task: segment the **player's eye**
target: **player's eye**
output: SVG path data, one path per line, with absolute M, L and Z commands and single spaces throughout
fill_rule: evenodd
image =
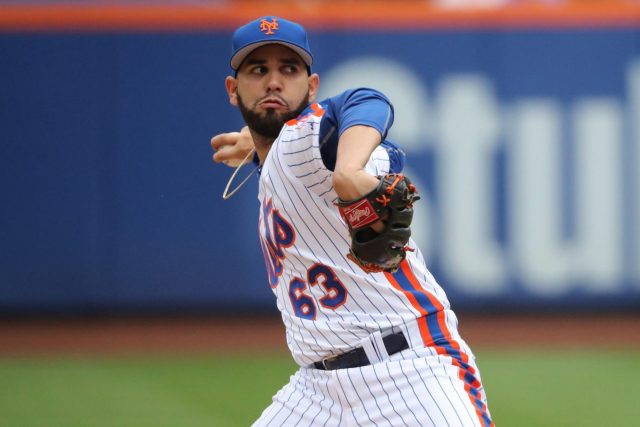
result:
M 294 74 L 298 72 L 298 66 L 294 65 L 285 65 L 283 68 L 283 72 L 287 74 Z
M 256 74 L 261 75 L 266 74 L 267 70 L 267 69 L 265 66 L 259 65 L 254 67 L 249 71 L 253 74 Z

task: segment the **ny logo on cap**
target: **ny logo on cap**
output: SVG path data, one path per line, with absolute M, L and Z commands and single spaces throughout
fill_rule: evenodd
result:
M 275 30 L 278 30 L 278 23 L 276 18 L 272 18 L 271 22 L 267 21 L 266 19 L 262 19 L 260 23 L 260 30 L 266 34 L 267 35 L 273 35 Z

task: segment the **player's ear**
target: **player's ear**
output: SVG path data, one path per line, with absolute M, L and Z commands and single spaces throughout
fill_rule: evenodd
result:
M 231 76 L 227 76 L 225 82 L 226 89 L 229 97 L 229 101 L 232 105 L 237 106 L 238 106 L 237 95 L 237 87 L 238 89 L 237 79 Z
M 315 73 L 313 73 L 308 77 L 309 97 L 309 101 L 312 102 L 314 101 L 317 95 L 319 87 L 320 81 L 319 75 Z

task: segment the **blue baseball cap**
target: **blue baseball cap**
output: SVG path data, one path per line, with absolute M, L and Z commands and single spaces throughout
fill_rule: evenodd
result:
M 269 44 L 281 44 L 293 50 L 302 58 L 309 69 L 313 61 L 308 41 L 306 30 L 300 25 L 282 18 L 273 16 L 266 16 L 257 19 L 245 25 L 238 28 L 233 35 L 232 44 L 232 54 L 230 62 L 231 68 L 236 71 L 245 59 L 252 51 L 261 46 Z

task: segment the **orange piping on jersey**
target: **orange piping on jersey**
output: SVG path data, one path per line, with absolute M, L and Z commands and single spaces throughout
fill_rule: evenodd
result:
M 315 103 L 311 105 L 311 108 L 313 112 L 312 114 L 317 117 L 321 117 L 324 115 L 325 111 L 320 105 L 320 104 Z
M 452 347 L 460 352 L 463 362 L 468 363 L 469 360 L 467 355 L 462 351 L 459 345 L 452 337 L 448 327 L 447 327 L 444 315 L 444 308 L 438 299 L 433 297 L 430 293 L 425 291 L 424 293 L 437 310 L 437 314 L 436 315 L 439 326 L 443 333 L 444 338 L 451 343 Z M 407 261 L 405 260 L 401 265 L 402 270 L 415 289 L 421 289 L 421 286 L 411 270 Z M 437 349 L 439 354 L 447 354 L 445 349 L 438 347 Z M 468 367 L 473 370 L 471 366 Z
M 312 111 L 309 113 L 301 117 L 292 119 L 286 122 L 286 126 L 294 126 L 299 123 L 305 122 L 310 116 L 321 117 L 324 115 L 325 111 L 319 104 L 315 103 L 310 106 Z
M 640 27 L 640 4 L 620 1 L 573 3 L 557 5 L 521 4 L 492 8 L 454 8 L 444 9 L 424 1 L 400 0 L 394 2 L 391 8 L 387 2 L 369 2 L 362 4 L 327 0 L 320 2 L 285 1 L 276 3 L 253 1 L 242 1 L 217 4 L 175 5 L 116 5 L 102 4 L 78 5 L 33 4 L 21 5 L 17 4 L 0 6 L 0 32 L 52 31 L 196 31 L 229 32 L 242 24 L 259 16 L 274 15 L 286 17 L 314 30 L 345 30 L 392 31 L 485 28 L 573 28 Z
M 452 338 L 451 332 L 446 324 L 444 309 L 440 301 L 428 292 L 424 290 L 424 293 L 431 303 L 437 309 L 437 321 L 444 338 L 457 352 L 465 365 L 464 367 L 458 359 L 451 354 L 447 349 L 438 345 L 434 345 L 438 354 L 450 357 L 452 362 L 458 369 L 458 376 L 463 381 L 465 390 L 470 399 L 481 424 L 485 425 L 483 414 L 487 409 L 483 402 L 479 409 L 475 403 L 476 399 L 481 400 L 472 393 L 471 387 L 478 389 L 482 385 L 475 376 L 475 369 L 470 365 L 468 356 L 461 348 L 458 342 Z M 401 269 L 411 284 L 415 289 L 422 289 L 417 279 L 413 273 L 407 261 L 405 259 L 401 264 Z M 465 380 L 466 370 L 475 377 L 471 382 Z M 489 425 L 493 427 L 493 422 Z
M 482 425 L 488 425 L 488 427 L 494 427 L 493 421 L 489 418 L 486 406 L 478 396 L 472 392 L 472 386 L 478 393 L 481 386 L 480 382 L 475 376 L 476 371 L 469 363 L 469 357 L 461 348 L 458 342 L 453 339 L 444 316 L 444 308 L 438 299 L 429 292 L 424 290 L 413 273 L 406 259 L 400 265 L 400 270 L 411 286 L 413 291 L 422 294 L 435 309 L 435 313 L 431 313 L 423 307 L 411 290 L 404 289 L 393 275 L 385 273 L 386 278 L 393 286 L 407 296 L 413 307 L 417 309 L 422 316 L 418 320 L 419 329 L 425 345 L 434 347 L 438 354 L 450 357 L 452 364 L 458 367 L 458 376 L 463 382 L 465 390 Z M 427 323 L 425 313 L 436 316 L 438 327 L 443 337 L 442 341 L 448 342 L 454 352 L 453 353 L 445 347 L 435 343 Z M 454 354 L 457 353 L 460 360 Z M 467 375 L 471 374 L 471 380 Z
M 406 296 L 413 307 L 413 308 L 417 310 L 421 316 L 417 319 L 419 330 L 424 344 L 428 346 L 433 344 L 433 339 L 430 334 L 428 328 L 426 321 L 427 311 L 419 304 L 417 300 L 413 294 L 404 290 L 391 273 L 384 273 L 386 278 L 392 286 Z

